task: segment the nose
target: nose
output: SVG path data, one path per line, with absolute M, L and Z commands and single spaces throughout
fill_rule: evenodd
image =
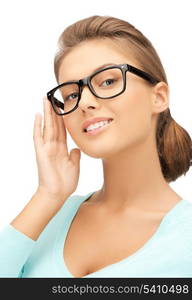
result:
M 78 107 L 82 109 L 82 110 L 86 110 L 88 107 L 88 109 L 91 108 L 98 108 L 100 106 L 99 99 L 94 95 L 93 95 L 91 91 L 90 91 L 88 86 L 83 86 L 81 96 Z

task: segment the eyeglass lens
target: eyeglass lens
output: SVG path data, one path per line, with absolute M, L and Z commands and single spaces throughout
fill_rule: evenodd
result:
M 90 84 L 91 82 L 91 87 L 94 91 L 97 96 L 104 98 L 112 97 L 120 93 L 123 89 L 123 80 L 122 71 L 118 68 L 112 68 L 100 72 L 91 77 Z M 57 89 L 53 95 L 56 101 L 54 103 L 55 109 L 59 115 L 71 111 L 76 105 L 79 98 L 79 88 L 78 84 L 74 83 L 64 85 Z

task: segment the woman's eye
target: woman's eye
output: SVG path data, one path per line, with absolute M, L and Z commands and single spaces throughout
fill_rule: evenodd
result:
M 115 80 L 113 79 L 108 79 L 104 81 L 103 82 L 101 85 L 106 86 L 108 86 L 112 84 Z
M 66 100 L 70 100 L 71 99 L 72 100 L 76 98 L 77 96 L 78 98 L 78 93 L 73 93 L 69 95 L 66 97 Z

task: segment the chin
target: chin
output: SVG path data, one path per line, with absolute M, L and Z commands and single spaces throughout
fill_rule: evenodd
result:
M 93 158 L 101 159 L 105 157 L 106 155 L 105 153 L 105 156 L 102 152 L 90 151 L 85 151 L 81 149 L 82 152 L 87 155 Z
M 82 152 L 91 157 L 99 159 L 105 159 L 110 157 L 116 154 L 120 151 L 120 149 L 115 151 L 115 148 L 113 147 L 106 147 L 106 148 L 103 146 L 102 150 L 100 145 L 100 149 L 98 149 L 98 151 L 95 149 L 84 149 L 80 147 L 79 147 Z

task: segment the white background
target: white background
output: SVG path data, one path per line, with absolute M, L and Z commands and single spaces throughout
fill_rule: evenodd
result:
M 192 40 L 191 33 L 192 23 L 190 1 L 169 1 L 165 0 L 157 1 L 152 0 L 116 1 L 66 1 L 62 0 L 48 1 L 27 1 L 21 0 L 1 1 L 0 8 L 1 15 L 0 20 L 0 66 L 1 88 L 0 101 L 1 105 L 0 130 L 1 134 L 0 161 L 0 186 L 0 229 L 11 221 L 29 201 L 36 190 L 38 183 L 37 169 L 33 139 L 33 129 L 35 113 L 40 111 L 43 115 L 43 106 L 42 99 L 46 92 L 56 85 L 53 68 L 53 60 L 57 47 L 57 41 L 64 28 L 80 19 L 94 15 L 108 15 L 124 19 L 131 23 L 149 38 L 159 54 L 167 75 L 170 88 L 170 107 L 173 118 L 192 135 L 192 119 L 191 115 L 192 103 L 192 95 L 191 91 L 192 81 L 191 71 L 192 67 Z M 82 153 L 81 162 L 81 171 L 78 186 L 75 193 L 83 195 L 100 188 L 103 180 L 101 160 L 94 159 Z M 192 201 L 192 173 L 191 168 L 187 174 L 170 184 L 176 192 Z M 73 141 L 68 137 L 69 150 L 74 147 Z

